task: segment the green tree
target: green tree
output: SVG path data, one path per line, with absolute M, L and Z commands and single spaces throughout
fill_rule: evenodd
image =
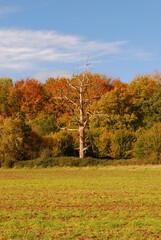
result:
M 11 118 L 5 118 L 5 119 L 1 117 L 0 120 L 0 137 L 1 141 L 0 146 L 1 159 L 1 163 L 5 161 L 7 156 L 9 155 L 10 156 L 14 159 L 16 159 L 19 155 L 22 149 L 23 143 L 23 133 L 21 127 L 21 125 L 19 119 L 14 119 L 10 117 Z
M 159 162 L 160 159 L 161 161 L 161 122 L 157 123 L 155 123 L 151 128 L 147 130 L 143 129 L 139 129 L 137 132 L 136 137 L 137 135 L 137 141 L 136 141 L 134 150 L 135 152 L 135 156 L 141 159 L 147 158 L 148 159 L 151 161 L 154 161 L 152 160 Z
M 9 95 L 11 90 L 13 86 L 12 81 L 10 78 L 0 78 L 0 114 L 2 114 L 8 116 L 9 114 L 9 106 L 8 101 L 9 103 Z
M 119 129 L 113 132 L 109 132 L 109 137 L 111 142 L 110 147 L 110 156 L 116 159 L 125 158 L 123 159 L 131 158 L 133 155 L 133 151 L 132 151 L 134 143 L 135 137 L 134 132 L 131 131 L 126 129 Z
M 149 100 L 149 101 L 145 103 L 143 108 L 144 116 L 144 122 L 147 126 L 151 126 L 156 122 L 161 122 L 161 84 L 158 88 L 158 89 Z
M 119 80 L 116 80 L 111 83 L 112 89 L 103 96 L 99 102 L 99 108 L 103 110 L 102 111 L 110 116 L 108 124 L 110 129 L 120 129 L 122 128 L 133 129 L 135 128 L 135 124 L 137 120 L 137 116 L 136 116 L 134 111 L 133 96 L 129 90 L 128 85 L 128 84 L 123 83 Z
M 136 130 L 140 127 L 142 127 L 146 125 L 147 123 L 146 118 L 150 116 L 147 113 L 149 110 L 151 104 L 150 99 L 152 99 L 154 94 L 156 94 L 161 83 L 161 78 L 159 74 L 157 73 L 154 74 L 149 75 L 145 75 L 137 76 L 129 85 L 129 90 L 131 93 L 133 97 L 133 103 L 134 107 L 133 112 L 137 118 L 137 120 L 135 124 L 135 130 Z
M 44 112 L 43 111 L 40 115 L 31 122 L 32 130 L 34 130 L 37 134 L 42 135 L 44 135 L 56 132 L 58 129 L 57 124 L 57 120 L 55 114 L 52 114 L 50 115 Z
M 18 115 L 18 118 L 20 122 L 20 126 L 23 134 L 23 139 L 21 152 L 20 152 L 18 157 L 17 155 L 17 159 L 21 159 L 24 160 L 29 159 L 33 159 L 39 156 L 39 153 L 41 149 L 42 142 L 42 138 L 36 132 L 32 130 L 31 126 L 27 123 L 26 115 L 25 112 L 21 111 Z

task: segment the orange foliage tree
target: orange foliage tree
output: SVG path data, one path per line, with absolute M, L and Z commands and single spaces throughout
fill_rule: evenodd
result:
M 41 83 L 34 79 L 26 79 L 26 81 L 23 80 L 17 81 L 10 94 L 10 107 L 12 114 L 16 114 L 21 111 L 24 112 L 25 112 L 26 116 L 28 119 L 32 119 L 36 117 L 43 109 L 45 105 L 46 100 L 47 100 L 43 87 L 42 83 Z

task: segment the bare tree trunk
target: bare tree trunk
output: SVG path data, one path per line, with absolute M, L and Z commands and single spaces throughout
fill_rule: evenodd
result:
M 80 141 L 79 152 L 79 156 L 80 158 L 84 158 L 84 126 L 79 126 L 79 135 Z
M 79 128 L 79 135 L 80 141 L 79 152 L 79 156 L 80 158 L 84 158 L 84 118 L 83 103 L 83 81 L 81 81 L 80 86 L 80 113 Z

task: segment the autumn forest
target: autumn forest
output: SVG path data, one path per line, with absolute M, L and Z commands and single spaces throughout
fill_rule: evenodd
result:
M 66 78 L 50 78 L 44 83 L 40 82 L 35 79 L 18 80 L 15 82 L 8 78 L 0 78 L 0 85 L 0 166 L 11 160 L 15 162 L 41 158 L 44 156 L 47 158 L 67 156 L 73 156 L 82 158 L 87 157 L 113 159 L 131 159 L 136 158 L 141 160 L 148 159 L 158 164 L 161 160 L 161 75 L 157 72 L 147 75 L 141 75 L 137 76 L 129 83 L 125 83 L 119 79 L 114 79 L 101 74 L 85 71 L 80 74 L 74 74 L 70 79 Z

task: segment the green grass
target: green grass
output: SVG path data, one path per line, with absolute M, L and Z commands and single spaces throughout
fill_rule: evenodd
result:
M 39 169 L 24 169 L 0 170 L 0 240 L 19 239 L 46 239 L 78 239 L 82 240 L 93 239 L 154 239 L 161 239 L 161 165 L 156 166 L 137 166 L 109 167 L 65 168 Z

